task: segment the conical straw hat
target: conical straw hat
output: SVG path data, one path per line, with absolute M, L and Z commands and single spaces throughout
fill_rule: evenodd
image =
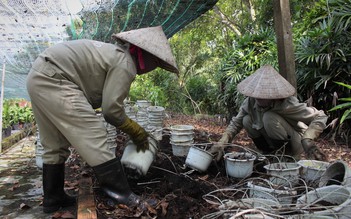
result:
M 280 99 L 285 98 L 291 96 L 295 94 L 295 88 L 270 65 L 265 65 L 257 70 L 251 75 L 238 84 L 237 88 L 239 92 L 247 96 L 260 99 Z
M 172 51 L 166 36 L 161 26 L 157 26 L 155 27 L 151 27 L 132 30 L 115 34 L 112 34 L 112 37 L 132 44 L 150 53 L 160 59 L 159 67 L 164 69 L 175 73 L 179 73 L 174 56 L 173 57 Z

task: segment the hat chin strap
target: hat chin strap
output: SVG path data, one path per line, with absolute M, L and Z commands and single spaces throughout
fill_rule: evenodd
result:
M 143 50 L 138 47 L 132 44 L 131 44 L 129 48 L 129 50 L 132 55 L 137 57 L 140 70 L 145 70 L 145 65 L 143 55 Z
M 149 72 L 155 69 L 160 66 L 159 59 L 159 58 L 152 54 L 138 47 L 131 44 L 130 51 L 132 52 L 130 52 L 133 57 L 135 57 L 137 72 L 138 75 L 141 75 Z

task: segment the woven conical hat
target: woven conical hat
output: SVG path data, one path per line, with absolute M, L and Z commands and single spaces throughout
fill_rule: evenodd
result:
M 295 94 L 295 88 L 270 65 L 265 65 L 257 70 L 251 75 L 238 84 L 237 88 L 239 92 L 247 96 L 260 99 L 280 99 L 285 98 L 291 96 Z
M 175 59 L 172 53 L 172 51 L 166 36 L 161 26 L 155 26 L 157 27 L 152 27 L 137 29 L 129 31 L 113 34 L 112 37 L 132 44 L 150 53 L 159 58 L 160 62 L 159 67 L 172 72 L 177 73 L 179 72 L 176 63 Z

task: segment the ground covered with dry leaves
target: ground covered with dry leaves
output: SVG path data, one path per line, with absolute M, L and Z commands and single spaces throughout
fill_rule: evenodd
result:
M 98 183 L 94 180 L 94 189 L 98 214 L 100 219 L 117 218 L 195 218 L 217 218 L 221 200 L 245 197 L 245 191 L 233 188 L 236 188 L 247 183 L 246 179 L 235 179 L 227 176 L 224 161 L 218 162 L 213 161 L 207 171 L 202 173 L 193 170 L 185 165 L 185 157 L 177 157 L 172 154 L 172 147 L 169 140 L 169 130 L 166 128 L 175 125 L 193 125 L 195 129 L 194 139 L 196 143 L 202 143 L 215 142 L 219 140 L 227 125 L 216 118 L 205 116 L 191 116 L 172 114 L 168 114 L 165 123 L 165 129 L 163 138 L 160 142 L 160 149 L 154 162 L 150 168 L 147 175 L 137 179 L 129 179 L 132 190 L 137 194 L 143 197 L 146 203 L 142 208 L 135 208 L 131 209 L 126 206 L 115 204 L 99 190 Z M 346 161 L 351 167 L 350 150 L 343 142 L 331 142 L 322 136 L 316 143 L 328 156 L 329 161 L 338 160 Z M 83 175 L 90 175 L 95 179 L 90 169 L 81 165 L 85 162 L 77 161 L 80 159 L 72 159 L 76 161 L 69 163 L 71 169 L 70 174 L 67 174 L 66 184 L 77 188 L 77 179 Z M 253 144 L 244 130 L 235 138 L 234 143 L 241 146 L 252 148 Z M 267 177 L 262 168 L 262 164 L 255 164 L 254 172 L 250 178 L 263 178 Z M 125 140 L 126 139 L 118 137 L 118 143 L 117 156 L 122 156 Z M 226 192 L 225 188 L 232 188 Z
M 160 144 L 160 149 L 154 162 L 150 168 L 147 175 L 137 179 L 129 179 L 132 190 L 146 200 L 148 204 L 144 209 L 131 209 L 126 206 L 120 205 L 116 205 L 99 191 L 97 181 L 95 190 L 98 214 L 100 218 L 217 218 L 221 200 L 230 199 L 241 198 L 245 196 L 245 191 L 236 190 L 236 193 L 231 190 L 222 193 L 222 189 L 237 187 L 241 185 L 245 185 L 248 181 L 228 177 L 226 173 L 224 161 L 218 162 L 213 161 L 207 171 L 203 173 L 198 172 L 191 169 L 185 165 L 185 157 L 172 156 L 172 147 L 169 140 L 169 127 L 173 125 L 193 125 L 195 132 L 194 137 L 195 143 L 200 143 L 215 142 L 219 140 L 227 125 L 216 118 L 204 116 L 193 117 L 184 115 L 168 114 L 165 124 L 165 128 L 163 138 Z M 341 142 L 330 142 L 322 136 L 318 141 L 317 144 L 327 155 L 330 161 L 339 159 L 351 164 L 350 153 L 350 148 Z M 253 144 L 243 130 L 235 139 L 234 143 L 246 147 L 252 148 Z M 254 172 L 250 178 L 258 177 L 263 178 L 267 177 L 262 168 L 262 164 L 255 163 Z M 116 155 L 120 157 L 123 152 L 123 138 L 119 140 L 120 148 L 116 151 Z M 211 200 L 214 196 L 216 200 Z
M 181 114 L 166 114 L 164 134 L 155 160 L 146 175 L 138 179 L 129 179 L 132 190 L 146 201 L 144 205 L 139 208 L 132 208 L 114 203 L 100 191 L 99 185 L 92 171 L 73 149 L 71 155 L 66 164 L 66 171 L 65 188 L 70 195 L 77 195 L 79 191 L 79 180 L 83 177 L 91 177 L 93 181 L 93 186 L 96 208 L 99 219 L 128 218 L 165 218 L 194 219 L 227 218 L 231 215 L 242 214 L 238 209 L 245 210 L 249 214 L 252 209 L 236 201 L 245 199 L 248 195 L 246 188 L 249 182 L 260 182 L 260 180 L 268 178 L 260 162 L 255 163 L 253 175 L 244 179 L 236 179 L 227 176 L 224 161 L 218 162 L 212 162 L 206 172 L 196 172 L 185 165 L 185 157 L 174 156 L 170 142 L 170 127 L 174 125 L 194 125 L 194 137 L 195 143 L 201 143 L 218 142 L 227 125 L 218 118 L 207 116 L 188 116 Z M 41 213 L 41 172 L 33 163 L 32 152 L 25 156 L 24 149 L 32 149 L 33 143 L 28 143 L 27 147 L 23 142 L 14 152 L 9 154 L 9 161 L 14 155 L 23 156 L 24 162 L 19 162 L 11 169 L 1 172 L 0 177 L 7 180 L 2 186 L 2 199 L 20 196 L 25 198 L 18 198 L 3 209 L 4 218 L 19 218 L 14 215 L 30 211 L 34 214 Z M 326 154 L 330 162 L 341 160 L 351 166 L 350 149 L 343 140 L 331 141 L 328 133 L 323 133 L 316 143 Z M 42 215 L 34 218 L 77 218 L 77 207 L 69 207 L 48 215 Z M 234 143 L 245 148 L 253 148 L 254 146 L 244 130 L 234 138 Z M 117 136 L 117 146 L 116 155 L 121 158 L 127 137 L 124 133 Z M 279 209 L 279 215 L 301 214 L 300 209 L 292 207 Z M 290 197 L 295 201 L 302 193 L 306 192 L 306 185 L 299 185 L 295 195 Z M 5 204 L 6 200 L 2 200 L 0 207 Z M 234 202 L 225 202 L 225 200 L 235 200 Z M 310 184 L 309 189 L 317 185 Z M 26 196 L 26 191 L 32 195 Z M 233 147 L 227 150 L 234 150 Z M 16 179 L 17 175 L 21 177 Z

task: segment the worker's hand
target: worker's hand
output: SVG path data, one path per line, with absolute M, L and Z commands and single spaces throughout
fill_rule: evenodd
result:
M 137 123 L 129 118 L 127 118 L 125 122 L 120 126 L 117 128 L 119 129 L 130 136 L 130 137 L 133 142 L 137 147 L 137 152 L 141 151 L 145 152 L 145 150 L 149 149 L 149 144 L 148 139 L 149 135 L 145 130 L 144 128 L 143 128 Z
M 229 134 L 225 132 L 222 136 L 218 143 L 213 145 L 210 149 L 209 152 L 215 156 L 215 158 L 214 158 L 217 162 L 221 160 L 224 154 L 224 152 L 225 144 L 229 142 L 230 136 Z
M 302 145 L 308 159 L 324 161 L 327 161 L 327 156 L 317 147 L 312 139 L 306 138 L 301 141 Z

